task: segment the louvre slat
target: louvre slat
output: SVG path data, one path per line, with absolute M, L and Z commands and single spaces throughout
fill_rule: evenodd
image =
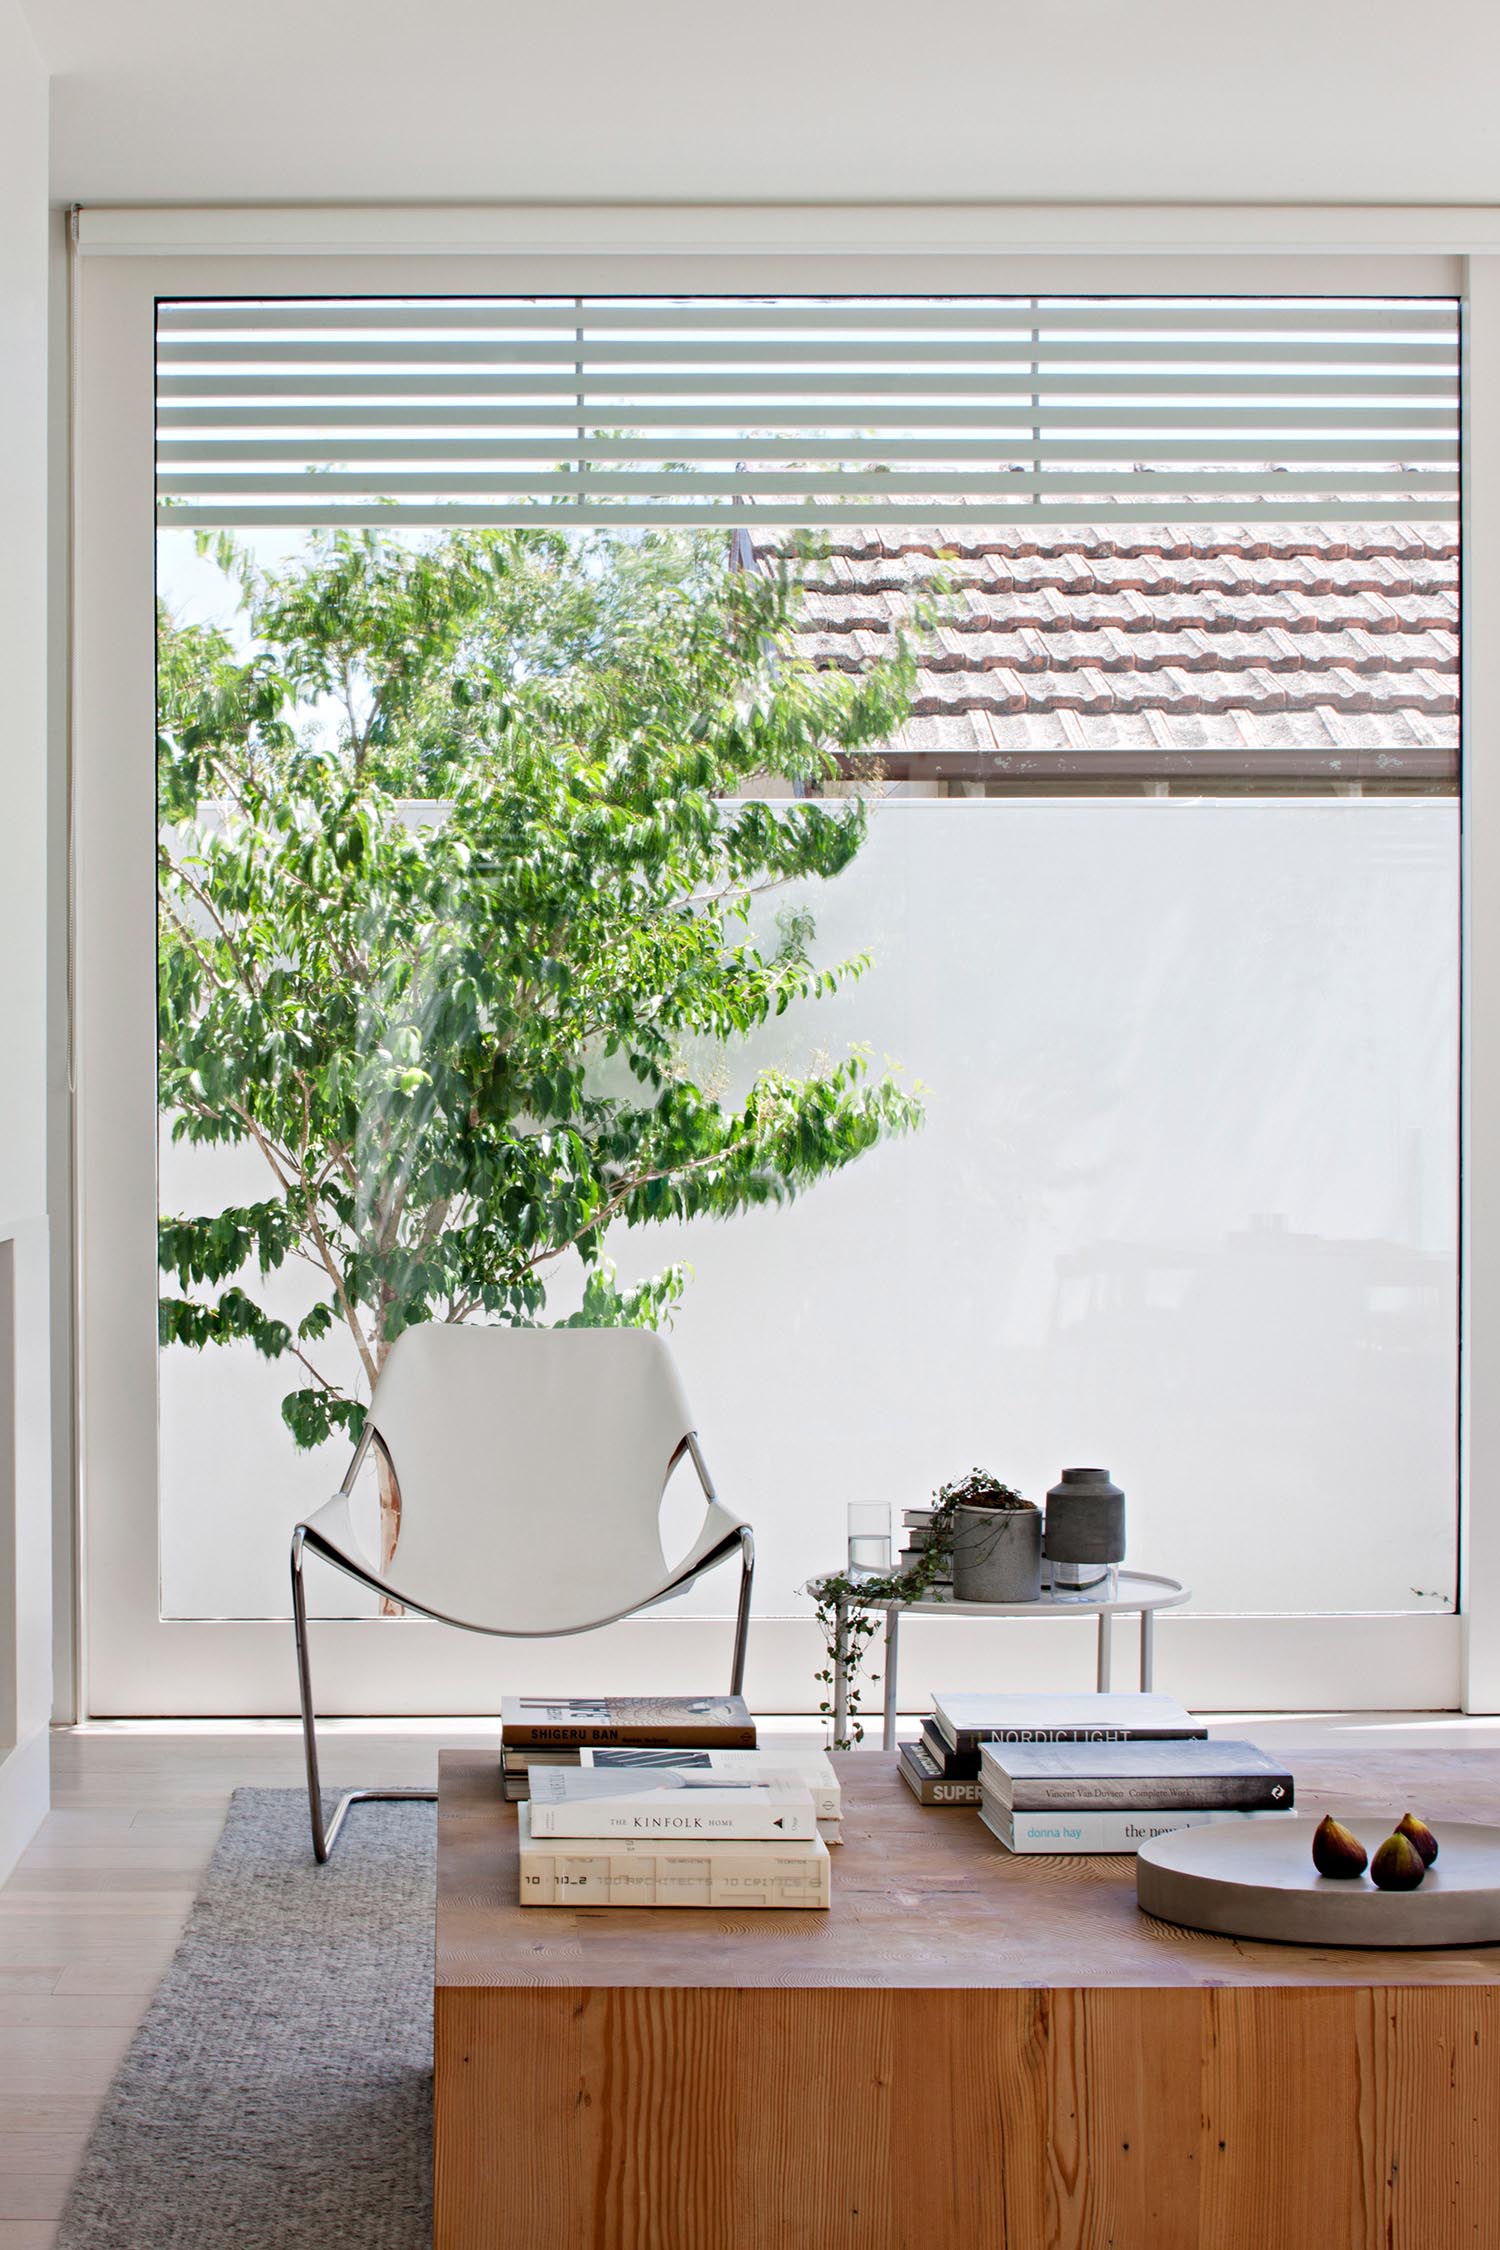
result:
M 1253 418 L 1219 407 L 1117 405 L 1104 408 L 1051 403 L 1043 411 L 1021 404 L 1002 414 L 993 407 L 927 406 L 883 419 L 880 436 L 885 444 L 933 431 L 984 430 L 1002 443 L 1007 432 L 1025 437 L 1035 430 L 1105 430 L 1130 435 L 1164 428 L 1234 433 L 1382 432 L 1395 440 L 1417 430 L 1458 432 L 1457 404 L 1404 406 L 1257 407 Z M 576 437 L 577 417 L 533 407 L 394 403 L 380 406 L 312 402 L 292 407 L 248 401 L 234 407 L 163 404 L 157 417 L 160 429 L 232 427 L 247 432 L 270 428 L 513 429 Z M 657 430 L 684 434 L 713 427 L 749 442 L 769 431 L 824 433 L 840 427 L 859 437 L 870 433 L 870 418 L 853 412 L 817 416 L 768 406 L 736 423 L 733 403 L 716 409 L 591 406 L 586 419 L 589 430 Z
M 1026 333 L 1042 322 L 1052 331 L 1209 334 L 1235 333 L 1257 338 L 1280 334 L 1454 334 L 1454 306 L 1448 298 L 1341 303 L 1250 299 L 1224 304 L 1133 298 L 1095 302 L 1008 300 L 726 302 L 575 299 L 383 301 L 164 301 L 157 310 L 161 333 L 397 332 L 414 328 L 509 330 L 576 329 L 583 319 L 590 331 L 735 333 L 962 332 Z
M 860 374 L 894 361 L 901 368 L 1046 365 L 1056 361 L 1079 367 L 1160 362 L 1176 369 L 1231 364 L 1264 372 L 1269 381 L 1287 364 L 1373 375 L 1419 362 L 1451 369 L 1457 364 L 1453 340 L 1339 341 L 1317 338 L 1306 344 L 1259 339 L 1207 344 L 1169 339 L 1067 339 L 1039 336 L 1004 341 L 958 338 L 943 342 L 889 338 L 764 341 L 684 337 L 616 342 L 562 337 L 544 340 L 430 338 L 417 342 L 388 337 L 377 339 L 160 341 L 159 366 L 264 366 L 323 368 L 360 364 L 423 369 L 468 366 L 609 369 L 668 367 L 691 371 L 778 369 L 852 370 Z
M 859 368 L 836 374 L 818 370 L 790 374 L 716 370 L 675 374 L 627 371 L 616 378 L 531 373 L 426 371 L 344 374 L 334 370 L 262 375 L 199 373 L 162 376 L 162 395 L 175 398 L 300 397 L 476 398 L 576 402 L 582 411 L 621 400 L 730 399 L 752 420 L 759 402 L 793 398 L 813 406 L 823 401 L 985 399 L 1006 400 L 1061 396 L 1233 398 L 1252 406 L 1263 398 L 1340 399 L 1368 391 L 1392 399 L 1448 399 L 1455 391 L 1456 376 L 1343 370 L 1314 373 L 1263 371 L 1258 377 L 1211 373 L 1061 373 L 1047 370 L 1017 375 L 954 368 L 938 374 Z
M 810 505 L 773 509 L 740 502 L 696 503 L 686 497 L 679 505 L 605 505 L 595 513 L 558 506 L 496 503 L 488 506 L 381 504 L 376 497 L 355 507 L 308 503 L 292 506 L 199 506 L 162 503 L 162 523 L 198 528 L 231 524 L 272 528 L 382 525 L 413 528 L 455 528 L 598 523 L 617 528 L 666 527 L 692 528 L 758 526 L 766 529 L 846 527 L 870 521 L 876 512 L 866 508 L 852 515 L 848 507 Z M 1191 504 L 1121 506 L 1099 503 L 1003 508 L 990 501 L 980 506 L 946 503 L 939 513 L 944 524 L 1120 525 L 1222 522 L 1227 511 Z M 1390 499 L 1376 507 L 1344 502 L 1299 509 L 1268 501 L 1238 502 L 1231 511 L 1235 523 L 1306 521 L 1320 523 L 1443 522 L 1453 511 L 1427 501 Z M 882 524 L 931 526 L 938 510 L 899 502 L 880 506 L 877 520 Z
M 257 462 L 299 462 L 529 461 L 546 464 L 562 449 L 571 460 L 648 461 L 771 461 L 887 462 L 897 450 L 890 440 L 808 438 L 800 434 L 780 440 L 742 433 L 711 439 L 582 438 L 560 430 L 543 437 L 500 439 L 476 437 L 269 438 L 209 431 L 190 437 L 159 440 L 158 461 L 211 463 L 252 454 Z M 1145 460 L 1200 462 L 1206 449 L 1201 441 L 1082 439 L 1061 436 L 1042 442 L 1007 440 L 1003 459 L 1118 462 L 1122 467 Z M 996 464 L 998 447 L 991 438 L 900 438 L 900 460 Z M 1370 440 L 1283 436 L 1277 443 L 1278 459 L 1368 463 L 1381 457 Z M 1457 440 L 1402 436 L 1403 461 L 1458 465 Z M 1215 440 L 1212 459 L 1265 462 L 1265 442 Z
M 158 309 L 159 492 L 165 522 L 277 526 L 374 522 L 415 527 L 529 523 L 847 525 L 854 521 L 1006 523 L 1256 521 L 1447 521 L 1456 514 L 1457 318 L 1452 302 L 1066 300 L 453 300 L 166 303 Z
M 1176 477 L 1128 472 L 1112 475 L 1104 486 L 1096 473 L 1085 468 L 1069 475 L 923 471 L 858 475 L 704 474 L 682 479 L 686 496 L 718 500 L 794 500 L 798 498 L 884 500 L 888 495 L 978 499 L 1089 492 L 1171 495 L 1187 493 L 1267 498 L 1268 483 L 1280 494 L 1412 494 L 1433 506 L 1456 497 L 1457 479 L 1448 472 L 1347 472 L 1338 480 L 1319 472 L 1190 471 Z M 395 472 L 380 477 L 379 495 L 464 496 L 530 494 L 540 498 L 648 498 L 671 486 L 660 472 L 570 473 L 539 469 L 526 474 L 426 472 Z M 189 472 L 158 476 L 158 491 L 186 496 L 265 498 L 287 495 L 347 497 L 371 491 L 369 476 L 315 471 L 301 474 L 270 470 L 232 473 Z

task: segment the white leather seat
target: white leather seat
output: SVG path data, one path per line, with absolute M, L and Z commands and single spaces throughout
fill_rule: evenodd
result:
M 417 1614 L 474 1631 L 510 1637 L 556 1636 L 589 1630 L 675 1596 L 707 1570 L 738 1556 L 742 1580 L 731 1670 L 731 1692 L 742 1690 L 753 1567 L 753 1535 L 715 1496 L 671 1353 L 660 1335 L 640 1329 L 527 1329 L 430 1323 L 406 1330 L 389 1350 L 358 1446 L 339 1491 L 292 1533 L 292 1591 L 314 1848 L 326 1860 L 351 1802 L 431 1791 L 355 1791 L 346 1796 L 324 1830 L 302 1569 L 309 1552 Z M 400 1499 L 400 1536 L 388 1565 L 366 1551 L 349 1507 L 357 1475 L 372 1445 L 386 1455 Z M 660 1515 L 666 1483 L 685 1453 L 697 1472 L 706 1502 L 702 1526 L 683 1560 L 669 1567 L 661 1544 Z M 545 1528 L 562 1560 L 552 1577 L 537 1571 L 538 1533 Z

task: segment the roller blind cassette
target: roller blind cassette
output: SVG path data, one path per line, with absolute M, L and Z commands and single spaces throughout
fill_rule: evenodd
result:
M 157 337 L 158 505 L 162 521 L 201 527 L 586 525 L 776 527 L 927 524 L 1453 523 L 1458 505 L 1458 314 L 1454 300 L 1049 299 L 521 299 L 161 301 Z

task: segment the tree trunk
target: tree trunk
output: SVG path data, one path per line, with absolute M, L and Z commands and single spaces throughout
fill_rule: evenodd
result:
M 382 1576 L 388 1571 L 395 1557 L 400 1537 L 402 1503 L 398 1484 L 392 1467 L 382 1447 L 377 1444 L 373 1448 L 376 1460 L 380 1528 L 379 1565 Z M 404 1614 L 402 1605 L 382 1595 L 380 1615 L 399 1616 Z

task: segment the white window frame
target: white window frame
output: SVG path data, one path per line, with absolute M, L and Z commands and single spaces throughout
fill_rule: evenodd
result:
M 1500 636 L 1475 624 L 1500 610 L 1500 210 L 1112 207 L 637 210 L 633 209 L 85 211 L 75 221 L 74 800 L 79 1612 L 83 1711 L 94 1715 L 288 1712 L 295 1707 L 290 1627 L 278 1622 L 170 1622 L 158 1616 L 156 1256 L 153 351 L 157 295 L 1046 292 L 1452 294 L 1464 301 L 1464 1037 L 1459 1614 L 1167 1617 L 1159 1630 L 1159 1680 L 1201 1707 L 1500 1709 L 1500 1388 L 1475 1374 L 1500 1347 L 1500 1171 L 1483 1161 L 1500 1127 L 1500 778 L 1484 755 L 1500 722 Z M 702 1687 L 727 1667 L 728 1624 L 662 1614 L 569 1644 L 495 1644 L 426 1624 L 344 1620 L 315 1627 L 320 1703 L 327 1712 L 492 1712 L 502 1676 L 508 1689 Z M 808 1710 L 817 1645 L 811 1620 L 774 1615 L 767 1588 L 752 1637 L 749 1694 L 761 1709 Z M 1081 1620 L 1046 1628 L 1071 1642 L 1066 1664 L 1088 1664 Z M 753 1519 L 754 1495 L 730 1496 Z

